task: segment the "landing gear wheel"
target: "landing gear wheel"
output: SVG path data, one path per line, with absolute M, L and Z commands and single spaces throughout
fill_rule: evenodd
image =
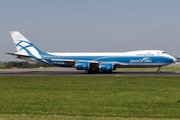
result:
M 160 74 L 162 72 L 159 70 L 157 70 L 157 73 Z
M 93 73 L 93 71 L 91 70 L 85 70 L 85 73 L 89 74 L 87 73 Z
M 100 69 L 92 69 L 94 70 L 90 69 L 92 70 L 85 70 L 85 73 L 88 73 L 86 74 L 90 73 L 91 74 L 100 73 Z
M 85 74 L 86 72 L 87 74 L 91 72 L 89 70 L 85 70 Z

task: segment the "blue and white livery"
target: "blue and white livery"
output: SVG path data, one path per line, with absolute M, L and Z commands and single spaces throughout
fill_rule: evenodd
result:
M 160 50 L 145 50 L 137 51 L 125 52 L 121 53 L 123 52 L 104 53 L 106 52 L 101 53 L 97 52 L 98 53 L 59 53 L 43 52 L 40 50 L 22 35 L 17 31 L 10 31 L 11 35 L 15 44 L 17 51 L 16 53 L 6 53 L 12 55 L 13 55 L 18 58 L 21 59 L 38 62 L 42 62 L 44 63 L 62 67 L 74 67 L 78 70 L 86 70 L 86 72 L 111 72 L 117 68 L 130 67 L 128 68 L 139 67 L 159 67 L 157 72 L 160 73 L 160 67 L 168 65 L 173 63 L 177 60 L 175 58 Z

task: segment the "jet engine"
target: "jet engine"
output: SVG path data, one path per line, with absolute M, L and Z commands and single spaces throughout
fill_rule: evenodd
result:
M 77 62 L 75 65 L 76 69 L 79 70 L 89 70 L 90 68 L 90 63 L 85 61 L 81 62 Z
M 113 70 L 113 64 L 111 63 L 102 63 L 99 67 L 102 73 L 103 72 L 112 72 Z

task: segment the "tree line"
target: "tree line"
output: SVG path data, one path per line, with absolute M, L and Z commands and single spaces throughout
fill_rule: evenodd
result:
M 21 68 L 33 68 L 46 67 L 50 67 L 53 65 L 50 65 L 42 63 L 30 63 L 26 61 L 19 62 L 15 62 L 14 61 L 5 63 L 3 64 L 6 64 L 1 67 L 2 68 L 10 68 L 14 67 Z

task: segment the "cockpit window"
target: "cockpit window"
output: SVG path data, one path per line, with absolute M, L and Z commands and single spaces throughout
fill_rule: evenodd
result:
M 162 52 L 162 54 L 165 54 L 167 52 Z

